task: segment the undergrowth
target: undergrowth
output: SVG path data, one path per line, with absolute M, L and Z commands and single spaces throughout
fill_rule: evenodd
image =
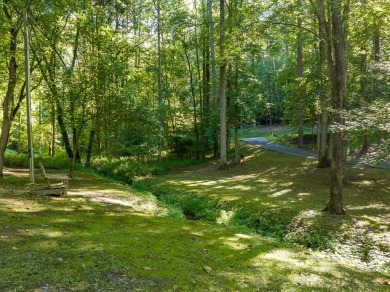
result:
M 334 223 L 331 218 L 322 218 L 314 222 L 311 218 L 304 217 L 300 217 L 295 210 L 287 208 L 260 208 L 255 212 L 240 208 L 185 192 L 179 191 L 172 187 L 162 183 L 155 183 L 151 178 L 143 178 L 135 181 L 133 187 L 139 190 L 151 192 L 155 197 L 166 205 L 170 211 L 168 216 L 197 220 L 222 223 L 227 226 L 268 237 L 278 241 L 286 241 L 300 245 L 308 248 L 320 250 L 332 249 L 332 242 L 334 238 L 334 232 L 331 230 Z M 227 219 L 223 220 L 224 214 L 230 214 Z
M 182 159 L 168 160 L 164 160 L 159 163 L 152 161 L 143 162 L 131 157 L 120 157 L 118 158 L 96 158 L 92 160 L 91 167 L 98 174 L 120 181 L 130 184 L 132 184 L 136 177 L 144 176 L 152 174 L 153 175 L 159 175 L 167 173 L 170 170 L 175 168 L 188 166 L 204 162 L 201 160 L 186 160 Z
M 215 223 L 223 207 L 222 205 L 217 202 L 196 196 L 196 195 L 180 192 L 171 187 L 161 184 L 154 184 L 151 179 L 143 178 L 144 179 L 139 179 L 134 182 L 133 187 L 139 190 L 151 192 L 156 198 L 167 206 L 169 210 L 168 216 L 186 218 L 192 220 L 202 220 Z
M 35 154 L 34 159 L 36 169 L 39 165 L 39 161 L 44 164 L 45 168 L 60 169 L 70 169 L 71 160 L 66 156 L 66 153 L 62 152 L 57 154 L 53 157 L 47 155 Z M 28 154 L 6 151 L 4 159 L 4 165 L 8 167 L 17 168 L 29 168 L 29 158 Z M 79 164 L 76 164 L 75 167 L 78 170 L 82 168 Z
M 89 169 L 78 163 L 75 164 L 75 169 L 90 173 L 91 168 L 97 174 L 117 180 L 131 185 L 136 177 L 150 175 L 161 175 L 166 173 L 170 170 L 176 168 L 190 166 L 204 162 L 203 160 L 187 159 L 176 159 L 164 160 L 159 163 L 155 161 L 139 161 L 135 158 L 131 157 L 120 157 L 110 158 L 105 157 L 101 158 L 94 158 L 92 161 Z M 67 156 L 65 152 L 59 152 L 53 157 L 47 155 L 35 154 L 34 158 L 35 164 L 35 168 L 39 168 L 39 163 L 43 163 L 44 167 L 50 169 L 70 169 L 71 161 Z M 4 165 L 8 167 L 17 168 L 29 168 L 29 158 L 27 154 L 23 153 L 19 153 L 12 151 L 6 151 L 5 156 Z

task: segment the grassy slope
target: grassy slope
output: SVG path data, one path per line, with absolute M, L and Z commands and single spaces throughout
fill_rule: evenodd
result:
M 261 210 L 287 208 L 292 211 L 285 214 L 293 222 L 303 217 L 314 216 L 310 219 L 312 223 L 321 225 L 322 221 L 326 221 L 328 225 L 318 227 L 331 229 L 335 236 L 343 237 L 343 243 L 353 240 L 352 250 L 343 250 L 339 253 L 363 253 L 371 253 L 371 260 L 375 261 L 379 249 L 382 254 L 382 264 L 385 260 L 387 253 L 387 266 L 389 266 L 388 258 L 390 254 L 390 232 L 389 228 L 390 216 L 390 174 L 389 170 L 373 169 L 358 169 L 348 165 L 345 177 L 344 200 L 346 212 L 350 216 L 338 218 L 326 218 L 319 211 L 325 206 L 329 196 L 329 169 L 316 169 L 316 161 L 294 157 L 259 149 L 245 145 L 242 151 L 248 154 L 246 163 L 235 166 L 225 171 L 218 171 L 216 165 L 198 166 L 174 172 L 166 176 L 156 178 L 155 181 L 170 185 L 182 191 L 192 193 L 225 202 L 235 206 L 241 206 L 255 213 Z M 307 212 L 312 209 L 316 212 Z
M 246 145 L 243 151 L 249 154 L 246 158 L 246 162 L 224 171 L 216 171 L 216 165 L 198 166 L 177 171 L 157 179 L 179 187 L 185 190 L 225 201 L 229 201 L 237 205 L 242 205 L 249 209 L 256 209 L 260 206 L 281 207 L 287 207 L 298 210 L 309 209 L 322 209 L 329 198 L 329 169 L 317 169 L 315 160 L 298 158 L 269 151 L 254 148 Z M 345 181 L 344 198 L 346 211 L 351 215 L 362 216 L 378 227 L 387 228 L 390 208 L 390 186 L 388 182 L 390 178 L 390 172 L 386 170 L 368 168 L 363 170 L 348 165 L 346 170 Z
M 125 291 L 140 289 L 149 291 L 174 290 L 194 291 L 217 290 L 253 290 L 342 290 L 385 291 L 387 287 L 381 284 L 384 275 L 365 272 L 330 259 L 324 255 L 251 235 L 241 233 L 237 230 L 229 230 L 219 225 L 161 217 L 166 211 L 151 195 L 138 193 L 128 187 L 87 175 L 78 174 L 78 178 L 72 182 L 68 196 L 60 198 L 34 197 L 27 194 L 28 182 L 27 173 L 22 171 L 12 171 L 0 182 L 0 291 L 56 291 L 60 290 Z M 232 197 L 226 184 L 221 176 L 220 183 L 227 197 Z M 241 190 L 247 175 L 244 174 L 237 190 Z M 253 190 L 250 201 L 258 203 L 255 199 Z M 246 166 L 253 165 L 250 159 Z

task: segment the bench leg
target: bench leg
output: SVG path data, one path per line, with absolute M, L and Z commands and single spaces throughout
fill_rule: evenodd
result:
M 51 188 L 51 183 L 50 185 L 49 179 L 45 178 L 46 183 L 47 183 L 49 188 Z
M 67 195 L 68 185 L 68 180 L 63 180 L 64 188 L 64 195 Z

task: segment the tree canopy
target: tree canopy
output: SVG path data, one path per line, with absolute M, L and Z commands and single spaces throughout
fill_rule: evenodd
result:
M 390 106 L 389 69 L 389 21 L 390 3 L 385 0 L 309 0 L 281 1 L 235 0 L 141 0 L 49 1 L 3 0 L 0 6 L 0 93 L 2 126 L 0 137 L 0 176 L 3 172 L 4 155 L 6 148 L 27 153 L 26 124 L 24 58 L 21 20 L 23 9 L 27 9 L 30 41 L 31 85 L 33 102 L 35 151 L 55 155 L 56 151 L 64 151 L 71 160 L 88 165 L 93 157 L 135 157 L 139 160 L 161 159 L 170 152 L 201 158 L 212 152 L 221 158 L 221 164 L 226 164 L 226 153 L 230 150 L 232 134 L 244 125 L 282 123 L 296 127 L 300 148 L 304 140 L 303 127 L 316 127 L 320 168 L 332 165 L 331 203 L 335 195 L 340 205 L 328 204 L 327 209 L 333 213 L 342 213 L 342 171 L 346 151 L 356 151 L 374 161 L 389 158 L 389 111 Z

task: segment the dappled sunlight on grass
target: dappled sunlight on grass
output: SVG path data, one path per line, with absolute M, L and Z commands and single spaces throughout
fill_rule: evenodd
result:
M 42 211 L 48 209 L 46 208 L 48 207 L 43 204 L 33 201 L 30 200 L 26 205 L 26 200 L 7 198 L 1 198 L 0 196 L 0 205 L 2 205 L 7 209 L 14 212 L 26 212 L 28 213 Z
M 293 190 L 289 189 L 284 189 L 286 190 L 282 190 L 268 195 L 269 197 L 274 198 L 290 193 Z
M 321 210 L 326 204 L 329 198 L 330 170 L 316 168 L 316 161 L 287 156 L 261 149 L 257 149 L 246 145 L 245 148 L 248 152 L 245 163 L 234 166 L 227 170 L 217 171 L 215 165 L 198 166 L 185 173 L 175 172 L 162 177 L 157 177 L 156 181 L 160 180 L 187 192 L 199 194 L 203 196 L 225 200 L 232 197 L 236 203 L 251 209 L 257 209 L 255 202 L 264 205 L 287 207 L 294 209 L 312 209 Z M 375 211 L 378 221 L 387 217 L 390 199 L 389 171 L 369 168 L 361 170 L 348 165 L 346 171 L 344 194 L 345 207 L 351 215 L 360 215 L 365 211 L 370 211 L 370 216 L 375 216 L 371 210 Z M 365 210 L 360 207 L 368 205 Z
M 230 247 L 230 248 L 238 250 L 247 249 L 253 248 L 252 241 L 250 241 L 254 239 L 254 237 L 246 234 L 242 234 L 239 233 L 235 234 L 234 235 L 234 236 L 227 238 L 221 238 L 226 246 Z
M 281 250 L 275 250 L 269 253 L 260 256 L 252 260 L 252 265 L 258 264 L 256 265 L 258 265 L 263 262 L 263 259 L 270 259 L 280 261 L 285 266 L 299 267 L 301 268 L 306 266 L 303 261 L 301 257 L 297 255 L 297 253 L 283 249 Z
M 350 210 L 360 210 L 369 209 L 382 210 L 386 210 L 390 212 L 390 205 L 378 204 L 368 204 L 370 205 L 360 206 L 354 206 L 347 208 Z
M 373 277 L 369 274 L 363 273 L 355 275 L 353 270 L 343 268 L 341 277 L 334 272 L 326 274 L 318 267 L 330 267 L 336 271 L 340 268 L 330 260 L 300 249 L 253 235 L 240 230 L 226 228 L 220 225 L 155 216 L 154 205 L 157 209 L 164 210 L 155 199 L 146 193 L 140 194 L 127 187 L 103 182 L 100 194 L 98 181 L 90 191 L 89 180 L 84 184 L 81 178 L 76 184 L 72 185 L 68 196 L 58 198 L 31 196 L 23 194 L 0 193 L 0 215 L 2 219 L 0 226 L 0 248 L 3 252 L 0 267 L 0 287 L 6 291 L 40 291 L 45 289 L 52 291 L 72 290 L 87 291 L 134 291 L 138 290 L 153 291 L 204 291 L 217 290 L 252 291 L 291 290 L 303 288 L 317 288 L 316 283 L 322 282 L 324 289 L 332 289 L 333 279 L 347 284 L 358 291 L 367 288 Z M 218 193 L 208 185 L 203 186 L 211 196 L 220 196 L 226 193 L 227 199 L 243 200 L 243 193 L 250 192 L 246 198 L 250 203 L 267 196 L 267 192 L 257 195 L 258 191 L 247 174 L 236 185 L 233 176 L 221 184 L 227 185 Z M 280 181 L 279 191 L 287 188 L 294 192 L 294 183 Z M 220 217 L 227 221 L 234 213 L 222 212 Z M 22 205 L 34 207 L 34 213 L 27 213 L 23 210 Z M 263 204 L 271 204 L 273 200 L 269 199 Z M 9 211 L 15 204 L 17 210 Z M 207 179 L 196 179 L 203 182 Z M 287 193 L 280 197 L 291 195 Z
M 55 231 L 47 231 L 46 230 L 45 235 L 51 239 L 52 238 L 62 238 L 64 235 L 64 233 L 57 230 Z
M 92 196 L 97 194 L 102 195 L 118 195 L 123 194 L 123 192 L 119 190 L 112 189 L 100 190 L 91 190 L 88 186 L 88 188 L 84 186 L 83 188 L 76 188 L 72 187 L 69 192 L 69 194 L 73 195 Z

